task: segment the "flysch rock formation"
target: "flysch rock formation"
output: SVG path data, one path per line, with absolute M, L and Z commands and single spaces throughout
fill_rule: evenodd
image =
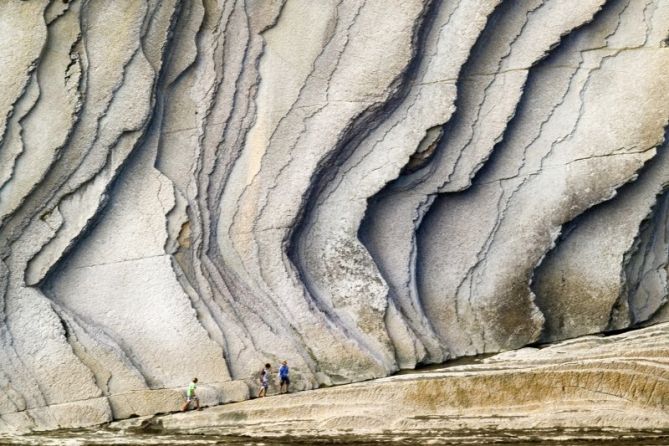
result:
M 396 371 L 470 355 L 498 352 L 612 330 L 634 330 L 668 320 L 669 180 L 665 136 L 669 115 L 669 2 L 662 0 L 225 0 L 69 0 L 0 1 L 0 384 L 0 431 L 86 426 L 178 409 L 189 379 L 197 375 L 205 406 L 247 399 L 257 391 L 257 374 L 263 364 L 289 360 L 294 391 L 386 377 Z M 565 380 L 580 381 L 579 351 L 589 346 L 574 342 L 572 362 L 559 369 Z M 645 376 L 644 366 L 624 364 L 606 363 L 611 373 Z M 492 384 L 497 374 L 479 378 Z

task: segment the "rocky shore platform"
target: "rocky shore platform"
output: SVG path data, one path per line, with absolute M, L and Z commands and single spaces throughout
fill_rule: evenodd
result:
M 533 444 L 666 445 L 669 441 L 669 323 L 609 336 L 589 336 L 545 346 L 528 347 L 491 356 L 472 358 L 464 365 L 462 360 L 370 381 L 281 395 L 211 407 L 203 410 L 132 418 L 89 429 L 72 429 L 0 438 L 1 444 L 75 444 L 79 445 L 220 444 L 322 444 L 359 445 L 391 442 L 395 444 L 492 444 L 525 445 Z
M 621 445 L 645 439 L 643 444 L 668 444 L 669 434 L 669 323 L 611 336 L 589 336 L 544 347 L 529 347 L 474 361 L 470 364 L 438 367 L 360 383 L 270 397 L 208 408 L 202 411 L 130 419 L 110 424 L 109 429 L 124 433 L 135 432 L 205 436 L 219 435 L 252 439 L 318 442 L 329 438 L 343 443 L 392 440 L 401 442 L 428 441 L 483 441 L 487 438 L 496 442 L 559 440 L 617 441 Z

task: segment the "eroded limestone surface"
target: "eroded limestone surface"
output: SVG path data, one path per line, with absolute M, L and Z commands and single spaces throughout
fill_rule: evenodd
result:
M 46 429 L 82 426 L 178 409 L 184 385 L 198 375 L 205 405 L 246 399 L 257 390 L 257 373 L 264 362 L 290 361 L 294 391 L 385 377 L 399 370 L 468 355 L 512 350 L 536 343 L 649 325 L 669 320 L 669 235 L 669 169 L 665 131 L 669 118 L 669 2 L 662 0 L 266 0 L 120 0 L 9 0 L 0 2 L 0 391 L 0 430 Z M 609 365 L 608 372 L 644 375 L 643 368 Z M 563 379 L 586 379 L 566 367 Z M 485 383 L 506 386 L 493 375 Z

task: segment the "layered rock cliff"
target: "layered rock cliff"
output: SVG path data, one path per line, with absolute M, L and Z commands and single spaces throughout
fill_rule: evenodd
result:
M 248 398 L 261 364 L 289 359 L 296 390 L 377 378 L 422 364 L 667 321 L 669 250 L 667 235 L 669 171 L 664 134 L 669 118 L 669 2 L 662 0 L 217 0 L 51 0 L 0 1 L 0 365 L 0 428 L 77 426 L 178 408 L 181 387 L 197 375 L 214 403 Z

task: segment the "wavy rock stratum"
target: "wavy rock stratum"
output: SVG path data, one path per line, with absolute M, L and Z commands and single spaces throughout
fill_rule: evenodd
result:
M 655 324 L 668 320 L 669 212 L 669 163 L 665 133 L 669 118 L 669 2 L 662 0 L 216 0 L 27 0 L 0 1 L 0 329 L 0 430 L 86 426 L 126 417 L 175 410 L 181 400 L 181 388 L 196 374 L 209 404 L 246 399 L 256 390 L 254 376 L 263 363 L 289 359 L 296 390 L 384 377 L 396 371 L 464 356 L 512 350 L 532 344 Z M 582 365 L 576 358 L 560 370 L 577 381 Z M 645 358 L 624 373 L 644 375 Z

